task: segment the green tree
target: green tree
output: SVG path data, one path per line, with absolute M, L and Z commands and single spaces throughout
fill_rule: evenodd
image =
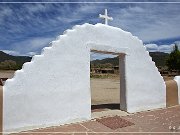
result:
M 178 50 L 178 46 L 175 44 L 174 50 L 170 53 L 169 58 L 168 58 L 166 63 L 170 71 L 171 70 L 179 70 L 180 72 L 180 51 Z
M 5 61 L 0 63 L 0 69 L 7 70 L 16 70 L 17 69 L 17 65 L 15 61 L 9 60 L 5 60 Z

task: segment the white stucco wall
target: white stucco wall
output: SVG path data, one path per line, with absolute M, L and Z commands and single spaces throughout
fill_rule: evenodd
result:
M 57 38 L 57 40 L 52 42 L 50 47 L 43 49 L 42 54 L 37 56 L 34 56 L 31 62 L 24 64 L 22 70 L 16 72 L 13 79 L 7 80 L 3 88 L 4 89 L 3 114 L 3 131 L 10 131 L 21 130 L 51 125 L 56 125 L 79 119 L 79 120 L 86 119 L 90 119 L 91 115 L 91 103 L 90 80 L 90 50 L 94 48 L 105 51 L 113 52 L 115 51 L 125 53 L 126 67 L 125 65 L 126 93 L 127 112 L 133 112 L 164 107 L 165 107 L 166 98 L 165 91 L 165 84 L 154 63 L 143 45 L 142 41 L 135 37 L 131 33 L 123 31 L 119 28 L 108 26 L 101 24 L 92 25 L 90 24 L 84 24 L 80 26 L 75 26 L 72 30 L 68 30 L 62 35 Z
M 180 76 L 175 76 L 174 79 L 176 81 L 178 88 L 178 101 L 180 104 Z

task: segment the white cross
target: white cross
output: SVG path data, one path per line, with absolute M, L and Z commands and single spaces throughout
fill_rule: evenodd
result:
M 99 14 L 99 18 L 105 19 L 105 25 L 108 25 L 108 20 L 113 20 L 113 18 L 108 16 L 107 13 L 107 9 L 105 9 L 105 14 L 103 15 Z

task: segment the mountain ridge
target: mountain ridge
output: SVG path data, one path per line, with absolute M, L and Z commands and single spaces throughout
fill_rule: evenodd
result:
M 6 69 L 6 70 L 10 69 L 14 70 L 19 69 L 21 69 L 23 64 L 26 62 L 27 62 L 31 61 L 32 57 L 26 56 L 13 56 L 2 51 L 0 51 L 0 69 Z M 12 66 L 13 64 L 13 68 Z
M 14 61 L 17 65 L 18 69 L 22 68 L 22 65 L 26 62 L 30 62 L 32 58 L 33 57 L 25 56 L 13 56 L 2 51 L 0 51 L 0 65 L 3 62 L 10 60 L 10 61 Z M 152 58 L 152 59 L 155 63 L 157 67 L 161 66 L 162 67 L 166 66 L 166 61 L 169 56 L 169 54 L 168 53 L 160 52 L 149 52 L 149 54 Z M 100 60 L 96 60 L 98 59 L 91 61 L 91 65 L 97 66 L 101 64 L 105 64 L 109 63 L 113 65 L 114 66 L 118 66 L 119 62 L 119 58 L 117 57 L 113 58 L 107 58 Z
M 160 52 L 149 52 L 149 54 L 152 58 L 152 59 L 155 63 L 157 67 L 162 66 L 160 67 L 165 67 L 166 65 L 166 60 L 168 59 L 169 55 L 168 53 Z M 119 62 L 119 60 L 118 55 L 117 57 L 111 58 L 107 58 L 100 60 L 96 59 L 96 60 L 91 61 L 91 64 L 95 66 L 95 67 L 101 64 L 105 64 L 109 63 L 113 65 L 114 66 L 118 66 Z

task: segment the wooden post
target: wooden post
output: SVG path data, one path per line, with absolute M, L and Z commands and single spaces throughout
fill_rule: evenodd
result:
M 126 96 L 126 76 L 125 74 L 126 70 L 125 72 L 126 68 L 126 64 L 125 66 L 126 62 L 126 59 L 125 54 L 120 54 L 119 57 L 119 67 L 120 81 L 120 109 L 124 111 L 127 111 L 127 108 L 126 99 L 127 101 Z

